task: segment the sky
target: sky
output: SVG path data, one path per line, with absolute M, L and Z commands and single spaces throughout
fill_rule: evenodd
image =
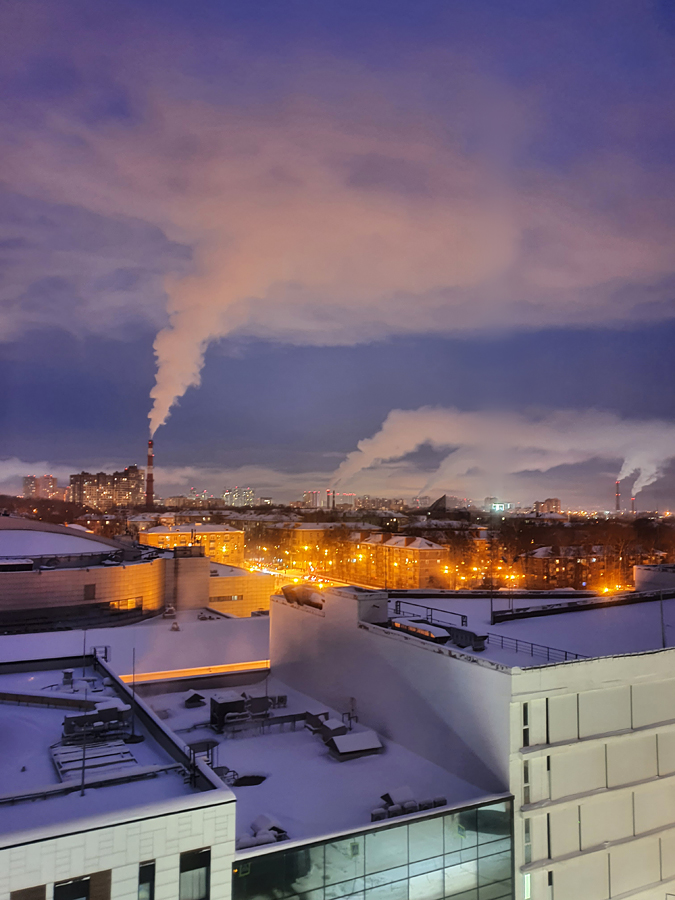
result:
M 0 491 L 17 492 L 22 474 L 68 473 L 143 463 L 149 428 L 156 438 L 157 490 L 165 495 L 244 484 L 284 502 L 310 488 L 392 496 L 495 496 L 522 503 L 559 495 L 564 507 L 612 508 L 615 478 L 642 509 L 675 507 L 675 394 L 672 349 L 675 337 L 675 11 L 667 2 L 500 0 L 321 2 L 313 0 L 89 2 L 5 1 L 0 7 Z

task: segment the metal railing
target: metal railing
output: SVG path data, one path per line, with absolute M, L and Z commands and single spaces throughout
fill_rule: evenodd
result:
M 493 648 L 498 648 L 544 659 L 549 662 L 562 662 L 571 660 L 588 659 L 585 655 L 495 633 L 480 631 L 481 635 L 486 634 L 486 644 Z M 396 600 L 394 606 L 394 616 L 407 616 L 404 607 L 413 607 L 424 611 L 424 618 L 418 613 L 412 613 L 431 625 L 437 625 L 442 627 L 449 624 L 457 626 L 455 622 L 448 623 L 447 616 L 459 617 L 462 627 L 468 627 L 468 616 L 448 610 L 441 610 L 406 601 Z M 445 617 L 447 622 L 442 622 Z
M 486 643 L 493 647 L 527 654 L 533 657 L 543 658 L 548 661 L 559 662 L 571 660 L 587 659 L 587 656 L 570 651 L 558 649 L 532 642 L 493 633 L 487 631 L 487 639 Z
M 424 619 L 430 624 L 443 625 L 442 617 L 453 616 L 460 619 L 460 623 L 462 627 L 466 627 L 468 622 L 468 617 L 464 614 L 454 612 L 450 610 L 440 610 L 408 601 L 396 600 L 394 607 L 394 615 L 399 616 L 407 616 L 406 612 L 403 611 L 403 607 L 414 607 L 425 611 Z M 413 612 L 412 615 L 419 615 L 419 613 Z M 457 624 L 453 622 L 450 624 Z

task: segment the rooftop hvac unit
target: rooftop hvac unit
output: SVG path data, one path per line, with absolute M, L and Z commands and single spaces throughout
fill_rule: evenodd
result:
M 219 730 L 223 729 L 226 719 L 229 716 L 246 714 L 246 699 L 244 695 L 233 691 L 227 691 L 211 697 L 210 706 L 210 725 Z

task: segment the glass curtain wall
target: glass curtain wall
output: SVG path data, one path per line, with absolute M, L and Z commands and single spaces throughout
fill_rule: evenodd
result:
M 513 896 L 512 865 L 512 805 L 507 801 L 448 813 L 405 821 L 328 842 L 322 842 L 239 860 L 233 864 L 233 900 L 348 900 L 500 900 L 510 900 Z

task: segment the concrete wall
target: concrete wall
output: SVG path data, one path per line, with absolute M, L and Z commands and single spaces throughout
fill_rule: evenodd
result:
M 161 608 L 164 601 L 164 571 L 165 561 L 159 559 L 150 562 L 125 564 L 117 566 L 96 566 L 91 568 L 42 570 L 23 572 L 9 572 L 0 574 L 0 612 L 15 610 L 35 610 L 59 606 L 72 607 L 85 604 L 84 587 L 91 584 L 96 586 L 94 600 L 85 602 L 105 603 L 125 601 L 141 597 L 143 609 L 152 610 Z
M 77 832 L 78 823 L 73 823 L 73 833 L 46 839 L 35 838 L 19 844 L 19 836 L 9 836 L 0 842 L 0 900 L 9 900 L 11 892 L 46 884 L 46 900 L 52 900 L 54 882 L 87 876 L 96 872 L 112 870 L 111 900 L 137 900 L 139 862 L 155 860 L 156 865 L 155 900 L 177 900 L 179 893 L 179 853 L 211 847 L 211 897 L 228 900 L 231 895 L 231 867 L 234 854 L 235 802 L 178 811 L 167 811 L 150 808 L 138 810 L 136 819 L 107 827 L 103 819 L 84 820 L 78 825 L 87 829 Z M 14 843 L 11 848 L 2 844 Z
M 190 609 L 207 607 L 209 599 L 210 561 L 205 557 L 177 557 L 165 560 L 166 566 L 165 599 L 167 605 L 172 605 L 179 609 Z
M 637 591 L 647 591 L 670 590 L 675 589 L 675 566 L 671 565 L 663 566 L 656 565 L 652 566 L 633 566 L 635 589 Z
M 481 663 L 468 663 L 445 648 L 359 621 L 359 602 L 353 593 L 346 591 L 326 591 L 323 611 L 291 605 L 279 597 L 273 597 L 270 607 L 272 673 L 287 683 L 344 713 L 354 706 L 360 722 L 482 788 L 494 792 L 508 789 L 510 675 L 507 670 Z
M 553 880 L 555 900 L 604 900 L 611 897 L 635 896 L 643 900 L 663 900 L 667 891 L 675 894 L 675 650 L 591 660 L 513 672 L 511 789 L 516 799 L 515 844 L 518 900 L 524 896 L 524 874 L 530 874 L 531 898 L 547 897 L 549 872 Z M 528 703 L 530 747 L 524 747 L 523 704 Z M 524 841 L 527 818 L 531 837 L 531 862 L 526 863 Z M 525 795 L 525 771 L 529 779 L 529 799 Z

